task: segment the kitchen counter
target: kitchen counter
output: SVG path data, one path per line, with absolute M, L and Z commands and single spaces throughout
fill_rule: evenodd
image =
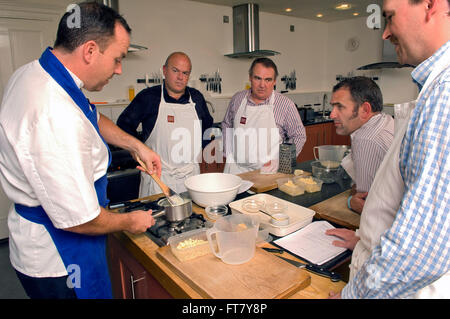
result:
M 137 261 L 141 264 L 150 275 L 156 279 L 159 283 L 169 294 L 175 298 L 202 298 L 202 296 L 160 260 L 157 256 L 158 245 L 153 242 L 146 234 L 135 235 L 124 231 L 116 233 L 112 235 L 132 256 Z M 318 299 L 327 298 L 330 292 L 338 292 L 345 286 L 345 282 L 342 281 L 335 283 L 329 279 L 307 272 L 311 277 L 311 281 L 310 285 L 294 294 L 289 298 L 300 299 Z M 284 193 L 274 190 L 268 193 L 277 196 L 305 206 L 304 203 L 312 205 L 317 202 L 328 198 L 344 190 L 336 183 L 328 187 L 324 187 L 321 194 L 307 194 L 297 197 L 297 199 L 290 198 L 286 198 Z M 208 219 L 204 213 L 204 209 L 194 204 L 193 205 L 193 212 L 203 214 Z M 140 199 L 141 201 L 146 199 L 155 200 L 164 195 L 160 194 Z M 308 163 L 299 163 L 298 167 L 307 171 Z M 298 260 L 300 259 L 285 252 L 282 256 Z M 275 247 L 269 243 L 263 243 L 258 246 L 265 247 Z M 342 186 L 347 190 L 346 184 Z
M 186 282 L 175 273 L 162 261 L 157 256 L 157 250 L 159 247 L 145 234 L 135 235 L 125 231 L 112 234 L 121 244 L 145 269 L 152 276 L 157 279 L 160 284 L 169 294 L 175 298 L 190 298 L 197 299 L 204 298 Z M 323 277 L 307 272 L 311 277 L 311 284 L 293 295 L 289 298 L 296 299 L 320 299 L 327 298 L 330 292 L 339 292 L 345 285 L 345 281 L 333 282 L 328 278 Z M 202 213 L 203 209 L 194 204 L 192 209 L 196 213 Z M 282 256 L 298 260 L 299 259 L 285 252 Z M 275 247 L 269 243 L 263 243 L 259 247 Z M 148 197 L 153 200 L 158 197 Z

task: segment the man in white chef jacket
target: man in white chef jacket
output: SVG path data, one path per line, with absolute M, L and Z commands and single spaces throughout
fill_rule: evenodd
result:
M 333 108 L 330 116 L 334 121 L 337 135 L 351 135 L 351 152 L 343 159 L 341 164 L 349 174 L 355 184 L 351 195 L 348 199 L 348 207 L 356 212 L 361 213 L 368 192 L 378 169 L 388 149 L 392 143 L 394 132 L 394 120 L 389 114 L 383 113 L 383 100 L 381 91 L 377 84 L 368 77 L 358 76 L 343 80 L 334 86 L 330 103 Z
M 274 90 L 278 73 L 275 63 L 270 58 L 256 58 L 249 69 L 249 78 L 252 88 L 237 93 L 233 96 L 230 102 L 222 124 L 222 132 L 226 161 L 224 173 L 238 174 L 254 170 L 260 169 L 262 173 L 275 173 L 278 169 L 279 145 L 284 142 L 290 142 L 296 145 L 296 157 L 300 153 L 306 140 L 306 133 L 298 111 L 294 103 L 290 99 Z
M 114 75 L 122 73 L 122 59 L 126 56 L 129 45 L 131 30 L 125 20 L 111 8 L 93 2 L 80 4 L 71 11 L 66 12 L 60 21 L 54 48 L 48 47 L 39 59 L 21 67 L 14 73 L 6 87 L 0 111 L 0 181 L 5 192 L 13 203 L 8 216 L 10 260 L 29 298 L 111 298 L 112 294 L 105 249 L 106 238 L 105 234 L 125 230 L 135 233 L 143 232 L 154 224 L 151 212 L 139 211 L 128 214 L 115 214 L 106 209 L 108 202 L 106 195 L 107 178 L 106 173 L 111 157 L 107 142 L 126 149 L 143 160 L 149 169 L 160 174 L 161 167 L 159 156 L 138 140 L 119 129 L 115 124 L 96 110 L 95 105 L 89 103 L 81 89 L 100 91 Z M 74 21 L 79 21 L 80 25 L 74 25 Z
M 383 0 L 383 14 L 386 19 L 386 27 L 383 34 L 383 39 L 389 39 L 395 46 L 400 63 L 416 65 L 411 76 L 421 90 L 415 103 L 401 104 L 395 114 L 396 126 L 394 141 L 379 168 L 363 209 L 358 233 L 360 238 L 354 249 L 350 269 L 350 280 L 341 293 L 333 297 L 352 298 L 450 298 L 450 216 L 449 212 L 450 156 L 450 14 L 450 0 Z

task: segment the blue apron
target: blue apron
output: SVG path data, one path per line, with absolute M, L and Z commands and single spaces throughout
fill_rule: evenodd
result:
M 30 207 L 15 203 L 15 208 L 18 214 L 24 218 L 32 222 L 44 225 L 54 242 L 56 247 L 69 274 L 71 276 L 69 269 L 79 270 L 77 275 L 74 271 L 74 276 L 79 275 L 79 286 L 75 283 L 74 287 L 77 297 L 81 299 L 92 299 L 96 298 L 107 299 L 112 298 L 112 292 L 106 256 L 106 235 L 94 236 L 79 234 L 55 228 L 42 206 Z M 88 100 L 77 86 L 69 73 L 61 63 L 53 54 L 49 46 L 44 52 L 39 60 L 41 65 L 52 77 L 70 96 L 83 112 L 95 128 L 100 136 L 97 120 L 97 114 L 95 105 L 90 104 Z M 102 207 L 106 207 L 109 202 L 106 192 L 107 186 L 107 178 L 106 174 L 93 183 L 94 184 L 99 203 Z M 111 161 L 111 154 L 107 144 L 102 138 L 108 150 L 109 160 L 108 167 Z

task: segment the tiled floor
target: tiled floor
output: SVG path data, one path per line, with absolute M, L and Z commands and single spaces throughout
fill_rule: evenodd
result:
M 0 242 L 0 299 L 29 299 L 20 283 L 12 266 L 9 259 L 9 245 L 7 240 L 3 239 Z

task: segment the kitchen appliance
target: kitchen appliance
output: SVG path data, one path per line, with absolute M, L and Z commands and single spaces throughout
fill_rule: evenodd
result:
M 218 257 L 226 264 L 237 265 L 245 263 L 254 257 L 256 241 L 259 225 L 259 219 L 246 215 L 238 215 L 231 215 L 219 218 L 215 223 L 214 226 L 206 231 L 206 235 L 212 251 Z
M 102 4 L 111 8 L 115 10 L 115 11 L 119 13 L 119 0 L 95 0 L 96 3 Z M 134 52 L 143 50 L 147 50 L 148 48 L 142 45 L 130 44 L 128 50 L 128 52 Z
M 128 151 L 112 146 L 110 146 L 112 158 L 110 167 L 108 168 L 107 175 L 108 182 L 107 189 L 107 196 L 111 204 L 121 202 L 138 198 L 139 194 L 140 176 L 140 171 L 136 169 L 137 163 Z
M 228 204 L 235 199 L 242 182 L 240 177 L 233 174 L 219 173 L 206 173 L 192 176 L 185 180 L 185 186 L 187 189 L 192 200 L 198 205 L 204 207 L 218 205 L 224 205 Z
M 244 4 L 233 6 L 233 48 L 234 53 L 225 55 L 225 56 L 233 58 L 253 58 L 276 55 L 281 53 L 276 51 L 268 50 L 259 50 L 259 5 L 252 3 L 247 4 Z
M 152 241 L 156 243 L 159 247 L 166 246 L 170 237 L 189 231 L 196 229 L 199 229 L 211 226 L 211 223 L 206 221 L 203 215 L 194 213 L 192 211 L 192 205 L 189 212 L 185 218 L 181 219 L 175 218 L 171 221 L 164 215 L 155 218 L 155 224 L 147 230 L 146 235 L 149 236 Z M 156 215 L 160 212 L 168 208 L 167 206 L 163 206 L 164 202 L 159 199 L 154 201 L 143 201 L 131 203 L 126 203 L 126 207 L 120 209 L 119 212 L 125 213 L 137 210 L 152 210 L 152 214 Z M 185 193 L 182 193 L 182 198 Z M 176 207 L 170 207 L 173 208 L 178 208 Z
M 382 55 L 381 61 L 374 63 L 369 64 L 359 67 L 358 70 L 368 70 L 388 68 L 396 68 L 411 67 L 415 67 L 408 64 L 401 64 L 397 62 L 398 60 L 394 45 L 388 40 L 383 40 L 383 44 Z

